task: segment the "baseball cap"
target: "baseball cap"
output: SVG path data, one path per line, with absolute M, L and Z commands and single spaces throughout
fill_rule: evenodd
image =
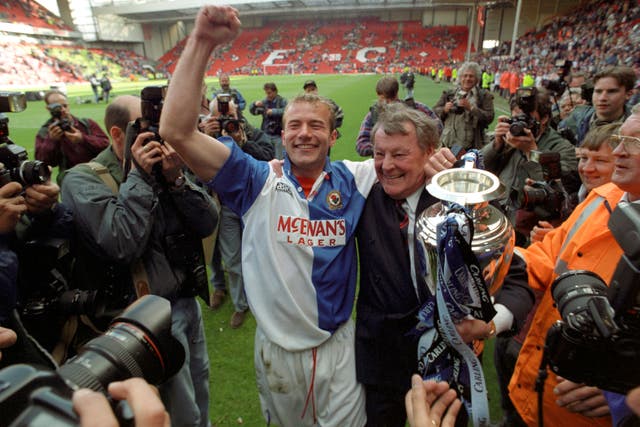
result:
M 316 82 L 313 80 L 308 80 L 304 82 L 303 89 L 305 89 L 309 86 L 313 86 L 317 88 Z

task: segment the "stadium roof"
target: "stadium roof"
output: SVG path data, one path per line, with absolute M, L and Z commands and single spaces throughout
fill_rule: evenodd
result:
M 236 7 L 243 16 L 257 15 L 264 16 L 302 13 L 348 11 L 364 11 L 399 10 L 404 9 L 417 10 L 435 7 L 465 7 L 480 4 L 496 3 L 495 1 L 445 0 L 227 0 L 223 2 Z M 134 22 L 150 22 L 173 21 L 194 18 L 202 5 L 211 3 L 205 0 L 91 0 L 94 15 L 110 14 L 117 15 Z

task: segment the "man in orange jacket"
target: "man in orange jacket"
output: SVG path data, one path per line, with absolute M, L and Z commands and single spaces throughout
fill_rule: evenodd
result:
M 594 189 L 589 196 L 562 225 L 548 234 L 543 240 L 523 249 L 516 249 L 526 262 L 530 287 L 545 292 L 536 311 L 528 334 L 521 350 L 509 388 L 511 399 L 525 423 L 530 426 L 538 425 L 537 395 L 534 386 L 538 373 L 547 331 L 560 316 L 553 302 L 550 285 L 559 274 L 571 270 L 588 270 L 597 273 L 605 282 L 609 282 L 623 253 L 607 226 L 611 212 L 619 202 L 635 202 L 640 200 L 640 108 L 636 108 L 620 129 L 620 136 L 611 139 L 617 143 L 614 150 L 615 168 L 611 183 Z M 544 391 L 543 415 L 545 426 L 567 425 L 572 427 L 587 426 L 611 426 L 612 422 L 606 400 L 599 389 L 565 380 L 549 372 Z

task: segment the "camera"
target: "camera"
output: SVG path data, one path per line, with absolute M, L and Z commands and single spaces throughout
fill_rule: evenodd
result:
M 9 137 L 9 118 L 3 113 L 8 112 L 22 112 L 26 107 L 26 96 L 22 93 L 16 93 L 2 92 L 0 95 L 0 161 L 4 166 L 0 171 L 0 187 L 12 181 L 17 182 L 24 186 L 45 183 L 50 179 L 50 171 L 47 165 L 40 161 L 29 161 L 26 149 L 14 143 Z
M 535 87 L 521 87 L 517 89 L 515 96 L 515 102 L 516 104 L 522 112 L 522 113 L 505 120 L 506 123 L 510 124 L 509 131 L 513 136 L 525 136 L 526 134 L 525 129 L 529 129 L 535 138 L 537 137 L 540 130 L 540 123 L 531 115 L 537 108 L 537 96 L 538 92 Z
M 546 79 L 542 80 L 541 84 L 544 88 L 548 90 L 556 97 L 564 93 L 567 88 L 567 84 L 565 80 L 569 74 L 572 66 L 572 61 L 560 59 L 555 62 L 555 67 L 560 69 L 559 75 L 558 79 L 554 80 L 550 80 Z
M 69 315 L 87 315 L 93 318 L 101 318 L 105 313 L 105 305 L 108 299 L 105 293 L 94 290 L 74 289 L 71 280 L 75 259 L 71 251 L 69 239 L 54 237 L 26 241 L 17 251 L 20 260 L 18 282 L 19 302 L 17 308 L 22 321 L 29 332 L 45 349 L 52 351 L 59 339 L 59 335 Z
M 259 106 L 261 107 L 254 107 L 253 112 L 254 115 L 264 115 L 266 111 L 266 108 L 263 106 Z
M 588 81 L 581 85 L 581 98 L 586 101 L 587 105 L 593 106 L 593 99 L 592 101 L 594 89 L 594 85 L 592 82 Z
M 504 120 L 505 122 L 510 124 L 509 131 L 513 136 L 525 136 L 526 134 L 525 129 L 530 129 L 534 137 L 534 139 L 539 131 L 539 122 L 529 115 L 525 114 L 518 114 L 516 115 Z
M 133 160 L 131 153 L 131 147 L 140 133 L 147 132 L 152 132 L 153 136 L 145 139 L 142 144 L 145 145 L 152 141 L 156 141 L 162 144 L 165 144 L 159 133 L 159 124 L 167 86 L 147 86 L 142 89 L 140 94 L 141 102 L 141 112 L 142 116 L 133 122 L 128 124 L 125 137 L 125 157 Z M 162 164 L 159 162 L 154 164 L 153 169 L 153 174 L 157 181 L 161 183 L 165 182 L 162 172 Z M 124 173 L 124 177 L 129 173 L 130 166 L 125 164 Z
M 159 385 L 178 372 L 184 361 L 184 348 L 171 334 L 171 307 L 169 301 L 159 296 L 146 295 L 125 309 L 120 316 L 114 319 L 109 328 L 104 334 L 86 343 L 75 357 L 54 371 L 42 370 L 35 366 L 20 364 L 10 366 L 0 371 L 0 411 L 3 415 L 1 424 L 14 427 L 30 425 L 69 426 L 79 425 L 79 418 L 72 409 L 71 398 L 74 391 L 80 388 L 88 388 L 105 394 L 109 383 L 135 377 L 141 377 L 151 384 Z M 125 407 L 120 402 L 114 410 L 122 423 L 134 421 Z
M 145 144 L 152 140 L 159 141 L 162 145 L 163 141 L 159 134 L 159 123 L 167 87 L 168 86 L 147 86 L 141 90 L 141 109 L 142 117 L 135 122 L 138 127 L 138 133 L 145 132 L 153 132 L 154 136 L 151 138 L 146 140 Z
M 62 105 L 58 103 L 53 103 L 48 105 L 51 116 L 54 120 L 52 124 L 59 126 L 63 131 L 67 132 L 72 130 L 71 121 L 67 118 L 62 118 Z
M 27 100 L 25 94 L 21 92 L 0 92 L 0 113 L 13 112 L 21 112 L 25 110 L 27 105 Z
M 552 285 L 552 294 L 562 318 L 551 327 L 547 335 L 543 363 L 548 362 L 552 371 L 575 382 L 595 386 L 601 389 L 625 394 L 640 383 L 640 294 L 638 284 L 640 280 L 640 242 L 637 238 L 640 227 L 640 207 L 630 203 L 620 202 L 609 218 L 608 227 L 624 253 L 615 269 L 609 288 L 597 274 L 586 271 L 569 271 L 559 276 Z
M 561 175 L 560 154 L 557 152 L 547 152 L 531 151 L 530 160 L 539 163 L 542 169 L 543 176 L 543 180 L 524 185 L 521 191 L 517 193 L 517 200 L 516 204 L 519 208 L 534 211 L 540 219 L 565 219 L 570 213 L 569 200 L 568 195 L 561 181 Z
M 576 136 L 572 129 L 568 127 L 564 127 L 557 129 L 558 134 L 565 139 L 569 141 L 572 145 L 577 146 L 578 146 L 578 141 Z
M 173 267 L 184 272 L 186 277 L 178 294 L 183 297 L 191 297 L 200 296 L 204 301 L 209 301 L 209 290 L 206 272 L 206 264 L 202 247 L 201 241 L 193 236 L 182 233 L 180 234 L 173 234 L 165 236 L 165 246 L 168 260 Z
M 220 129 L 225 131 L 228 135 L 236 132 L 240 129 L 240 122 L 234 117 L 229 114 L 230 107 L 229 106 L 231 99 L 231 95 L 226 93 L 221 93 L 216 96 L 217 102 L 218 111 L 220 112 L 220 115 L 217 119 L 220 124 Z
M 465 112 L 465 108 L 458 104 L 460 99 L 465 99 L 467 95 L 466 91 L 459 90 L 455 95 L 450 95 L 449 100 L 449 102 L 453 102 L 453 106 L 450 112 L 457 115 L 461 114 Z
M 47 165 L 42 162 L 37 160 L 29 161 L 26 149 L 14 143 L 8 139 L 0 137 L 0 161 L 4 166 L 0 171 L 0 187 L 10 182 L 17 182 L 24 186 L 29 186 L 35 184 L 42 184 L 50 180 L 50 171 Z M 3 131 L 9 118 L 4 117 L 0 117 L 0 133 L 6 135 Z

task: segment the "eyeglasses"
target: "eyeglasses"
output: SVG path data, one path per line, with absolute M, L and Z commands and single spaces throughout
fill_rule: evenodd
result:
M 619 144 L 623 144 L 625 151 L 631 155 L 640 154 L 640 138 L 632 136 L 626 136 L 613 134 L 609 139 L 609 144 L 614 150 Z

